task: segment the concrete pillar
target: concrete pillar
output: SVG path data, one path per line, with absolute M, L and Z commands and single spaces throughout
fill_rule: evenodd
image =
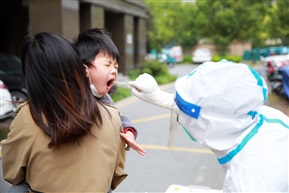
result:
M 62 35 L 71 41 L 77 34 L 79 34 L 80 25 L 79 16 L 79 2 L 75 0 L 61 0 L 62 6 Z
M 29 33 L 34 34 L 41 31 L 53 32 L 63 36 L 71 41 L 79 32 L 79 1 L 73 0 L 61 0 L 45 1 L 41 1 L 29 0 L 28 4 L 29 10 Z
M 127 75 L 128 71 L 134 68 L 134 18 L 132 15 L 122 14 L 117 14 L 109 12 L 106 12 L 105 17 L 105 27 L 111 32 L 112 36 L 112 38 L 114 42 L 118 48 L 120 53 L 119 68 L 119 73 L 122 73 L 123 75 Z
M 134 68 L 134 52 L 135 54 L 134 47 L 134 17 L 130 15 L 124 15 L 124 38 L 125 54 L 124 52 L 125 60 L 125 65 L 124 74 L 127 74 L 128 71 Z
M 84 5 L 80 5 L 80 19 L 81 23 L 80 26 L 80 31 L 84 31 L 88 29 L 95 28 L 104 28 L 104 21 L 105 23 L 104 16 L 104 9 L 95 5 L 91 4 L 82 4 Z
M 91 16 L 91 27 L 93 28 L 97 27 L 98 28 L 104 28 L 104 9 L 100 7 L 98 7 L 94 5 L 92 5 L 91 12 L 92 13 Z
M 135 46 L 134 61 L 134 67 L 138 67 L 142 66 L 143 62 L 144 62 L 144 58 L 147 52 L 146 47 L 146 43 L 147 39 L 146 32 L 147 31 L 146 26 L 146 20 L 142 18 L 135 18 L 134 27 L 135 25 L 135 35 L 134 40 L 135 38 L 135 43 L 134 48 Z
M 112 40 L 113 40 L 118 49 L 120 54 L 119 67 L 119 73 L 125 74 L 125 65 L 126 67 L 125 58 L 126 58 L 125 53 L 125 46 L 124 41 L 125 43 L 125 38 L 124 32 L 125 34 L 124 21 L 124 14 L 117 14 L 109 12 L 106 12 L 105 15 L 105 28 L 110 32 L 112 36 Z

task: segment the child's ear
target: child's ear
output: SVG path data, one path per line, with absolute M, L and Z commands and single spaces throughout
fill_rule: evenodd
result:
M 88 78 L 88 72 L 89 74 L 88 69 L 87 65 L 83 64 L 83 65 L 85 69 L 86 75 Z

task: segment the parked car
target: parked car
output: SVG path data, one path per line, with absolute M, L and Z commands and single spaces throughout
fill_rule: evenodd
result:
M 210 50 L 211 49 L 205 48 L 197 48 L 193 53 L 192 58 L 192 62 L 195 63 L 201 63 L 209 61 L 212 61 L 212 54 Z
M 174 66 L 177 62 L 176 63 L 176 58 L 172 57 L 170 53 L 170 49 L 162 49 L 161 53 L 157 53 L 157 51 L 155 50 L 151 50 L 151 52 L 146 55 L 145 60 L 157 60 L 158 62 L 167 64 L 170 68 L 174 67 Z
M 20 58 L 12 54 L 0 53 L 0 67 L 1 65 L 0 72 L 0 78 L 8 88 L 12 96 L 12 100 L 15 108 L 19 103 L 20 103 L 26 100 L 27 100 L 27 91 L 25 83 L 24 76 L 22 70 Z
M 170 52 L 171 56 L 175 58 L 177 63 L 179 63 L 183 62 L 184 57 L 182 47 L 180 46 L 173 46 L 170 50 Z
M 0 81 L 0 121 L 2 121 L 4 120 L 12 117 L 14 113 L 15 108 L 14 107 L 12 103 L 12 99 L 11 94 L 8 89 L 7 87 L 1 79 Z
M 170 68 L 174 67 L 177 62 L 176 58 L 172 55 L 171 49 L 167 49 L 163 48 L 161 52 L 158 56 L 159 62 L 162 62 L 167 64 Z

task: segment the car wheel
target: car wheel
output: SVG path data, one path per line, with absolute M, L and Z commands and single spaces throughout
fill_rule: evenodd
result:
M 13 104 L 15 108 L 21 103 L 27 100 L 27 95 L 21 92 L 17 91 L 11 91 L 12 98 Z

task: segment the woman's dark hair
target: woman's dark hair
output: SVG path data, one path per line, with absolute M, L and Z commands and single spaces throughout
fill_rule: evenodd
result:
M 21 55 L 21 60 L 25 78 L 28 93 L 29 107 L 34 121 L 47 135 L 51 137 L 51 142 L 47 145 L 50 147 L 58 147 L 62 144 L 70 142 L 80 142 L 81 138 L 89 132 L 93 124 L 102 125 L 102 118 L 97 103 L 91 92 L 88 79 L 86 77 L 82 62 L 70 42 L 64 38 L 58 35 L 46 32 L 41 32 L 33 36 L 27 36 L 23 44 Z
M 90 65 L 94 60 L 96 56 L 100 53 L 106 54 L 114 59 L 118 62 L 119 60 L 119 52 L 116 46 L 112 40 L 109 32 L 105 29 L 102 29 L 94 28 L 85 31 L 79 34 L 74 40 L 73 44 L 79 55 L 81 60 L 84 64 Z

